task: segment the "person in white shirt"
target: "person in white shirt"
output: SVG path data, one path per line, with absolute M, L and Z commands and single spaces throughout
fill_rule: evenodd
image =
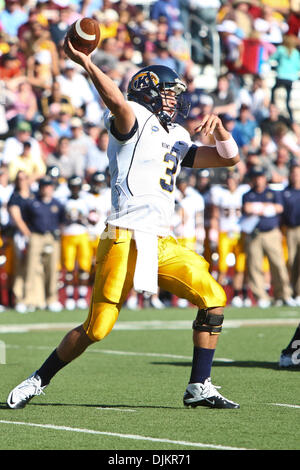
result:
M 39 162 L 41 161 L 41 151 L 39 143 L 37 139 L 31 135 L 32 128 L 29 122 L 25 121 L 18 122 L 16 136 L 8 137 L 5 141 L 3 150 L 2 155 L 2 164 L 8 165 L 14 157 L 21 155 L 23 151 L 25 142 L 29 142 L 31 147 L 31 155 L 33 159 Z
M 93 343 L 101 340 L 110 333 L 131 288 L 148 295 L 156 294 L 159 287 L 196 305 L 198 309 L 193 326 L 193 358 L 191 376 L 183 397 L 184 406 L 206 406 L 216 408 L 237 409 L 239 405 L 223 397 L 212 384 L 210 375 L 214 353 L 222 326 L 226 296 L 224 290 L 209 273 L 209 265 L 200 255 L 180 245 L 170 235 L 170 226 L 174 208 L 176 177 L 182 166 L 197 168 L 232 166 L 239 162 L 239 152 L 235 141 L 224 128 L 219 117 L 213 114 L 205 116 L 197 130 L 214 136 L 215 146 L 196 147 L 187 131 L 173 120 L 178 112 L 187 117 L 188 109 L 183 99 L 186 86 L 175 71 L 163 65 L 148 66 L 133 75 L 128 87 L 127 100 L 113 81 L 92 63 L 91 58 L 74 49 L 69 41 L 65 41 L 65 51 L 69 57 L 82 66 L 90 77 L 108 109 L 105 122 L 110 137 L 108 151 L 112 196 L 112 209 L 98 247 L 96 275 L 88 317 L 82 325 L 70 331 L 37 371 L 9 393 L 7 403 L 10 408 L 23 407 L 34 396 L 41 393 L 58 371 L 80 355 Z

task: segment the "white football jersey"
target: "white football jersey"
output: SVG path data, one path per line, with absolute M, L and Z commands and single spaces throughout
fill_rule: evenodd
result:
M 175 199 L 174 194 L 176 177 L 180 171 L 180 164 L 193 143 L 187 130 L 177 124 L 169 125 L 169 133 L 162 127 L 157 117 L 143 106 L 133 102 L 129 102 L 133 109 L 139 126 L 133 137 L 126 141 L 119 140 L 111 134 L 110 128 L 113 117 L 110 112 L 105 115 L 105 124 L 110 135 L 108 150 L 109 166 L 111 178 L 112 198 L 112 211 L 107 220 L 109 224 L 120 227 L 139 230 L 161 236 L 168 236 L 170 232 L 171 219 L 174 211 Z
M 106 188 L 101 194 L 97 194 L 87 193 L 86 200 L 87 205 L 89 210 L 88 219 L 88 229 L 89 235 L 91 240 L 97 240 L 105 228 L 106 220 L 111 208 L 111 192 L 110 188 Z
M 174 231 L 176 237 L 181 238 L 188 238 L 197 237 L 199 234 L 198 230 L 199 226 L 204 227 L 204 200 L 201 194 L 196 191 L 191 187 L 187 187 L 186 194 L 178 197 L 179 205 L 182 209 L 182 219 L 181 223 Z M 203 239 L 203 233 L 202 236 Z
M 240 185 L 234 192 L 230 192 L 227 188 L 218 187 L 218 190 L 212 192 L 212 203 L 219 208 L 220 215 L 219 224 L 219 228 L 220 232 L 235 232 L 239 233 L 241 230 L 240 225 L 240 221 L 242 209 L 242 198 L 244 193 L 250 190 L 249 185 Z
M 65 205 L 66 223 L 63 228 L 62 233 L 64 235 L 80 235 L 87 232 L 87 228 L 88 206 L 85 200 L 81 198 L 76 199 L 70 198 L 66 201 Z

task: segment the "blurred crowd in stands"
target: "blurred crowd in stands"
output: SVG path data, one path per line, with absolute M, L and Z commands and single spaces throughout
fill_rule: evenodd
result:
M 203 255 L 211 265 L 212 273 L 228 291 L 228 300 L 236 307 L 257 305 L 263 308 L 273 305 L 300 306 L 300 0 L 133 0 L 0 0 L 0 221 L 1 227 L 0 310 L 15 308 L 20 314 L 46 308 L 57 313 L 62 309 L 87 308 L 93 274 L 96 246 L 110 208 L 110 181 L 107 155 L 108 135 L 103 123 L 104 106 L 84 71 L 64 55 L 63 43 L 66 32 L 73 22 L 83 16 L 93 17 L 100 22 L 101 42 L 92 55 L 93 62 L 115 81 L 125 95 L 130 77 L 141 67 L 151 64 L 164 64 L 174 69 L 187 81 L 191 110 L 187 120 L 178 122 L 188 129 L 198 145 L 214 145 L 211 139 L 193 131 L 206 113 L 217 113 L 235 138 L 240 150 L 241 161 L 233 171 L 219 170 L 182 171 L 178 178 L 175 215 L 172 230 L 179 242 Z M 173 299 L 162 291 L 159 296 L 143 300 L 133 292 L 126 303 L 130 309 L 149 304 L 158 309 L 169 305 L 188 306 L 183 299 Z

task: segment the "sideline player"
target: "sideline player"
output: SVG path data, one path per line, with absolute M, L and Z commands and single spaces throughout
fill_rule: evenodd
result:
M 244 305 L 244 301 L 249 302 L 244 288 L 245 276 L 245 268 L 246 262 L 240 223 L 242 211 L 242 197 L 244 193 L 250 190 L 250 186 L 245 184 L 240 184 L 240 177 L 238 173 L 229 170 L 226 176 L 226 182 L 224 187 L 217 187 L 216 191 L 212 191 L 212 207 L 211 228 L 218 232 L 219 273 L 217 280 L 223 286 L 225 285 L 229 267 L 227 261 L 229 253 L 233 253 L 236 259 L 233 278 L 233 286 L 234 294 L 230 304 L 237 307 L 247 306 L 248 304 Z M 243 300 L 241 294 L 243 294 Z
M 62 264 L 65 271 L 65 282 L 66 300 L 65 307 L 69 310 L 74 310 L 75 307 L 83 309 L 89 308 L 86 298 L 88 293 L 88 284 L 91 260 L 89 238 L 87 223 L 89 210 L 85 199 L 81 196 L 82 184 L 82 178 L 76 175 L 74 175 L 68 179 L 68 186 L 70 191 L 70 195 L 65 204 L 65 223 L 62 232 L 61 246 L 62 256 Z M 74 298 L 75 284 L 77 284 L 78 289 L 78 298 L 76 302 Z
M 184 106 L 183 93 L 187 87 L 175 72 L 166 66 L 154 65 L 146 67 L 135 74 L 129 83 L 127 100 L 113 81 L 92 63 L 91 58 L 78 51 L 67 40 L 64 50 L 72 60 L 82 66 L 91 79 L 109 111 L 106 116 L 106 125 L 110 137 L 108 151 L 112 193 L 112 212 L 108 219 L 108 224 L 101 237 L 98 250 L 96 275 L 89 313 L 85 322 L 69 332 L 37 371 L 10 392 L 7 403 L 10 408 L 24 407 L 31 398 L 41 394 L 56 373 L 84 352 L 88 346 L 109 334 L 118 318 L 119 312 L 132 286 L 138 291 L 155 294 L 159 286 L 179 297 L 185 298 L 199 308 L 193 326 L 193 340 L 194 346 L 191 376 L 183 398 L 184 406 L 201 406 L 236 409 L 239 405 L 223 397 L 211 382 L 211 367 L 223 321 L 223 314 L 226 298 L 224 290 L 210 275 L 208 263 L 201 256 L 177 243 L 168 233 L 174 207 L 174 192 L 176 177 L 180 170 L 181 165 L 194 168 L 233 166 L 239 161 L 238 148 L 233 138 L 224 128 L 220 119 L 214 114 L 205 116 L 197 129 L 206 135 L 213 134 L 216 146 L 196 146 L 185 129 L 172 121 L 178 112 L 187 117 L 188 107 Z

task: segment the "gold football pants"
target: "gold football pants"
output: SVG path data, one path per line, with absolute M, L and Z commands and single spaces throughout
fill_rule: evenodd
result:
M 63 235 L 61 240 L 62 262 L 63 266 L 66 270 L 70 272 L 74 271 L 76 267 L 76 263 L 78 263 L 78 266 L 82 271 L 89 272 L 91 265 L 91 249 L 89 241 L 88 233 L 84 233 L 79 235 Z
M 88 316 L 83 326 L 89 338 L 93 341 L 98 341 L 104 338 L 112 329 L 118 317 L 121 308 L 133 286 L 133 281 L 137 252 L 135 243 L 130 230 L 115 228 L 113 238 L 108 236 L 108 227 L 101 237 L 98 248 L 96 264 L 96 272 L 91 302 Z M 225 306 L 226 302 L 226 295 L 223 289 L 209 273 L 209 265 L 204 258 L 192 251 L 178 244 L 172 237 L 158 238 L 158 281 L 159 287 L 175 295 L 180 298 L 184 298 L 199 308 L 207 308 Z

